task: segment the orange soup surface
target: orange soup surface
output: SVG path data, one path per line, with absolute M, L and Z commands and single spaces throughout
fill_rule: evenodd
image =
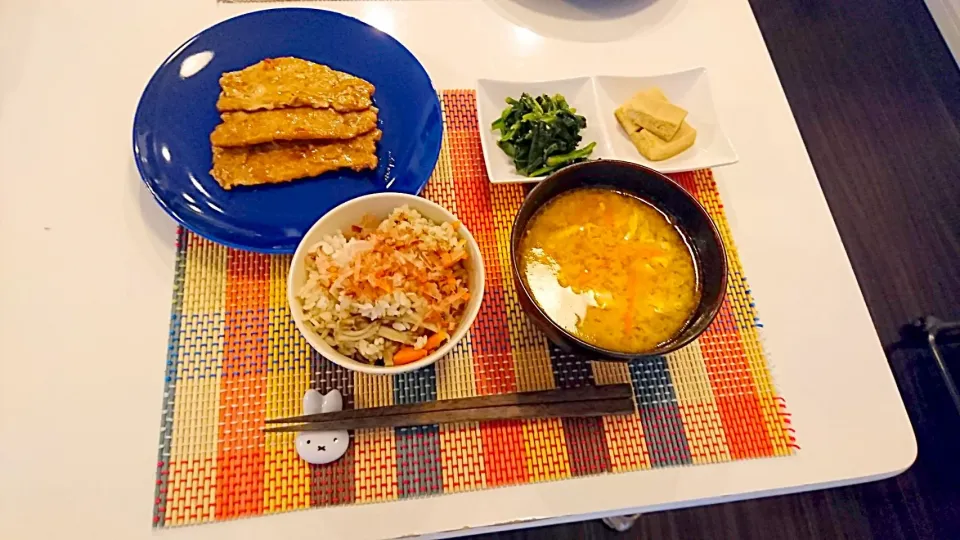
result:
M 521 242 L 521 274 L 535 301 L 555 323 L 587 343 L 606 349 L 626 353 L 643 353 L 654 349 L 677 335 L 688 322 L 700 299 L 700 290 L 695 261 L 689 245 L 670 219 L 650 204 L 636 197 L 605 189 L 581 188 L 562 194 L 549 201 L 531 220 Z

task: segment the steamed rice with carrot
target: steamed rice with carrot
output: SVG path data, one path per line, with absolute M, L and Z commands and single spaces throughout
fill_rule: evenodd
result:
M 440 346 L 458 326 L 469 298 L 466 243 L 457 231 L 458 223 L 434 223 L 406 205 L 395 210 L 383 221 L 368 217 L 345 233 L 341 231 L 327 236 L 310 248 L 306 257 L 307 281 L 297 293 L 307 324 L 340 353 L 359 361 L 385 366 L 402 365 L 421 359 Z

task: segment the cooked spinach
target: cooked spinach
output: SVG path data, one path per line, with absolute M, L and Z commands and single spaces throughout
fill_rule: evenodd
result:
M 563 96 L 558 94 L 552 97 L 545 94 L 535 98 L 524 92 L 519 99 L 507 98 L 505 102 L 509 105 L 492 125 L 492 129 L 499 130 L 500 136 L 497 144 L 514 162 L 518 174 L 530 177 L 544 176 L 564 166 L 585 160 L 596 146 L 594 141 L 577 150 L 582 138 L 579 132 L 586 127 L 586 118 L 576 114 L 576 109 L 570 107 Z

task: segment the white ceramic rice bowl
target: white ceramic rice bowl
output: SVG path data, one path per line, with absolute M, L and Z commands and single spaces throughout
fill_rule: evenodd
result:
M 412 371 L 433 364 L 449 352 L 466 334 L 478 314 L 483 297 L 485 276 L 482 256 L 475 240 L 468 230 L 461 224 L 458 231 L 466 241 L 466 246 L 469 256 L 467 263 L 470 297 L 459 325 L 444 344 L 432 353 L 417 361 L 401 366 L 377 366 L 357 361 L 340 353 L 328 344 L 306 324 L 303 311 L 296 294 L 306 281 L 306 270 L 304 262 L 308 250 L 325 236 L 333 234 L 338 230 L 347 231 L 351 226 L 359 223 L 362 217 L 369 214 L 381 219 L 386 218 L 394 209 L 407 205 L 435 222 L 453 222 L 459 220 L 451 212 L 431 201 L 417 196 L 399 193 L 387 192 L 367 195 L 341 204 L 320 218 L 309 230 L 300 242 L 293 256 L 287 282 L 287 298 L 294 322 L 297 328 L 311 346 L 324 357 L 337 364 L 351 370 L 374 374 L 397 374 Z

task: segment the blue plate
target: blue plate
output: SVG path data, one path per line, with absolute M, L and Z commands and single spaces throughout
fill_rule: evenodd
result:
M 159 68 L 144 90 L 134 119 L 133 140 L 136 161 L 141 177 L 162 207 L 178 222 L 201 236 L 232 247 L 270 253 L 293 253 L 300 239 L 319 217 L 342 202 L 366 194 L 388 191 L 418 194 L 429 178 L 438 160 L 443 128 L 439 100 L 426 71 L 413 55 L 394 38 L 356 19 L 325 10 L 286 8 L 248 13 L 212 26 L 180 46 Z M 376 86 L 374 98 L 384 135 L 378 145 L 379 168 L 368 172 L 338 171 L 290 183 L 223 190 L 210 175 L 212 154 L 209 136 L 220 120 L 215 104 L 220 91 L 219 78 L 223 72 L 239 70 L 269 57 L 296 56 L 364 78 Z

